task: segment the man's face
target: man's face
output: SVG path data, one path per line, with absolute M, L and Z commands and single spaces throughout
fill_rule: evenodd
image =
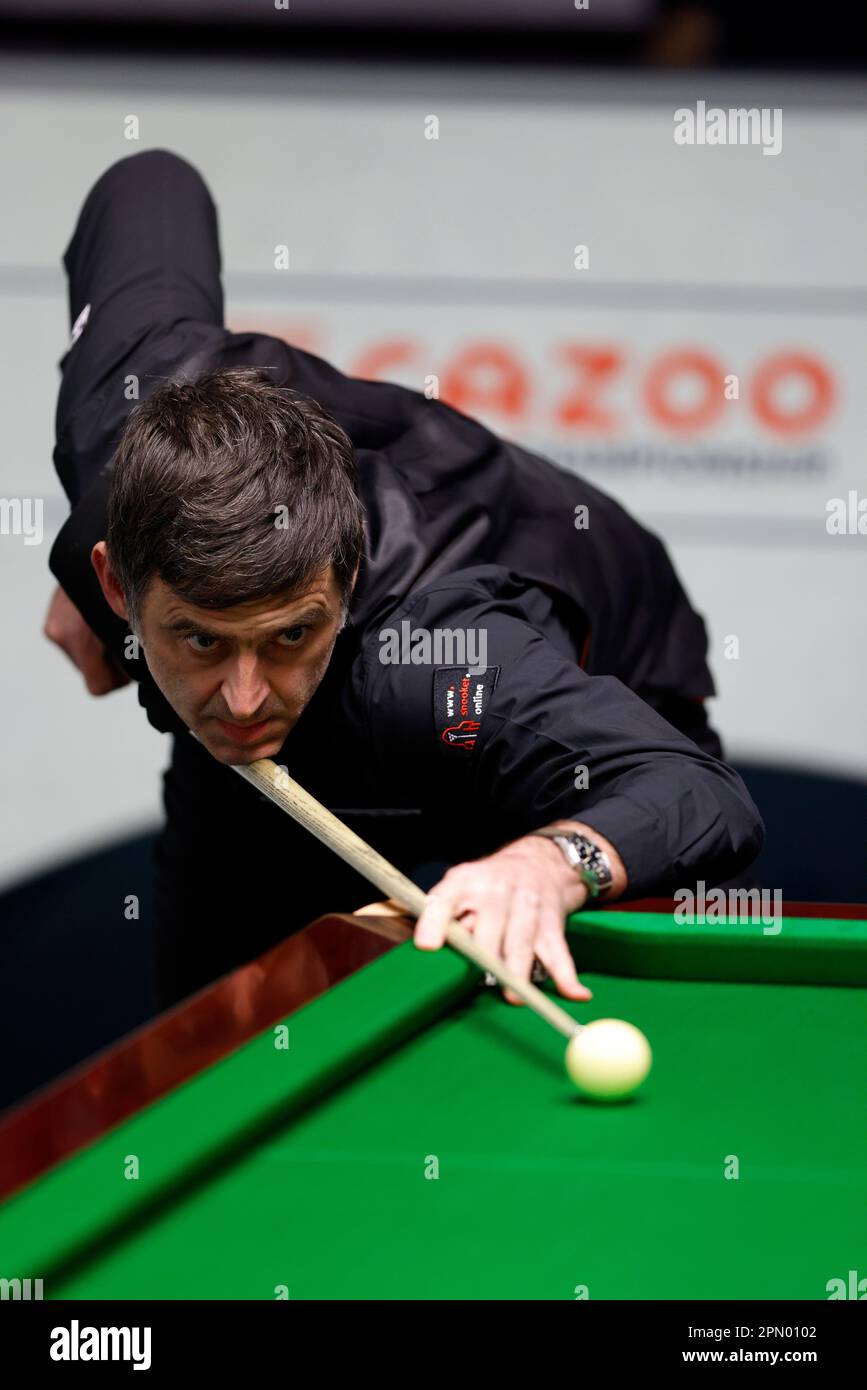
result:
M 199 608 L 181 598 L 157 577 L 150 582 L 143 602 L 139 634 L 150 673 L 171 705 L 217 760 L 227 764 L 244 764 L 276 754 L 323 679 L 343 617 L 343 600 L 330 566 L 302 593 L 284 594 L 218 611 Z

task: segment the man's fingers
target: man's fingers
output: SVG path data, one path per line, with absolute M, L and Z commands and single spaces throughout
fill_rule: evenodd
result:
M 551 898 L 550 885 L 516 881 L 514 877 L 470 874 L 471 866 L 462 866 L 449 872 L 428 896 L 427 904 L 416 925 L 414 942 L 422 949 L 437 950 L 445 943 L 448 920 L 457 919 L 472 932 L 478 945 L 503 961 L 520 979 L 531 980 L 534 959 L 538 959 L 551 976 L 560 994 L 575 1001 L 588 1001 L 593 993 L 580 981 L 565 938 L 565 924 L 559 901 Z M 504 997 L 511 1005 L 524 1002 L 508 988 L 504 988 Z
M 488 883 L 485 891 L 474 905 L 475 918 L 473 928 L 473 935 L 478 945 L 496 958 L 502 955 L 511 912 L 509 889 L 507 885 L 499 880 Z
M 98 639 L 82 639 L 64 649 L 83 677 L 89 693 L 95 696 L 104 695 L 129 683 L 129 677 L 115 666 Z
M 541 903 L 538 892 L 529 889 L 518 888 L 511 898 L 503 948 L 503 957 L 507 966 L 522 979 L 530 981 L 535 953 L 535 941 L 539 926 Z M 520 1005 L 524 1000 L 505 987 L 504 999 L 511 1004 Z
M 552 978 L 560 994 L 567 998 L 583 1001 L 591 999 L 593 994 L 579 979 L 574 962 L 566 941 L 562 923 L 556 913 L 551 913 L 543 922 L 539 938 L 535 946 L 535 953 Z
M 43 627 L 45 637 L 58 646 L 81 673 L 89 693 L 95 696 L 105 695 L 130 683 L 130 677 L 111 661 L 102 643 L 86 622 L 76 607 L 62 589 L 58 587 L 53 595 Z
M 454 894 L 441 891 L 440 893 L 429 893 L 425 908 L 416 923 L 414 937 L 415 945 L 421 949 L 430 950 L 440 949 L 445 942 L 447 925 L 450 919 L 456 915 Z
M 104 695 L 122 687 L 129 683 L 129 678 L 120 673 L 108 660 L 97 658 L 84 664 L 76 662 L 84 678 L 87 689 L 90 694 L 96 696 Z

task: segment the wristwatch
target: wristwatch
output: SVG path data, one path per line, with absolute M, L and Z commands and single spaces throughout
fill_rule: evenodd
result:
M 587 887 L 591 898 L 603 897 L 612 887 L 613 878 L 610 862 L 606 854 L 591 840 L 581 833 L 547 828 L 532 831 L 531 834 L 550 839 L 557 844 L 567 861 Z

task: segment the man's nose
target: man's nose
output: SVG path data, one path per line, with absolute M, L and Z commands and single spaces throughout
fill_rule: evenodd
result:
M 240 722 L 251 720 L 268 698 L 269 688 L 260 663 L 255 654 L 242 654 L 234 660 L 222 683 L 221 693 L 232 718 Z

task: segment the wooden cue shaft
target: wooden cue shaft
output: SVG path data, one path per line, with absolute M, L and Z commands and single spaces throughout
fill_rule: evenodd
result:
M 311 795 L 270 759 L 260 759 L 248 765 L 232 765 L 234 770 L 334 851 L 368 880 L 407 909 L 413 917 L 421 916 L 428 895 Z M 569 1014 L 535 986 L 515 973 L 504 961 L 478 945 L 470 932 L 451 919 L 447 926 L 446 936 L 450 945 L 493 976 L 564 1036 L 571 1037 L 582 1028 Z

